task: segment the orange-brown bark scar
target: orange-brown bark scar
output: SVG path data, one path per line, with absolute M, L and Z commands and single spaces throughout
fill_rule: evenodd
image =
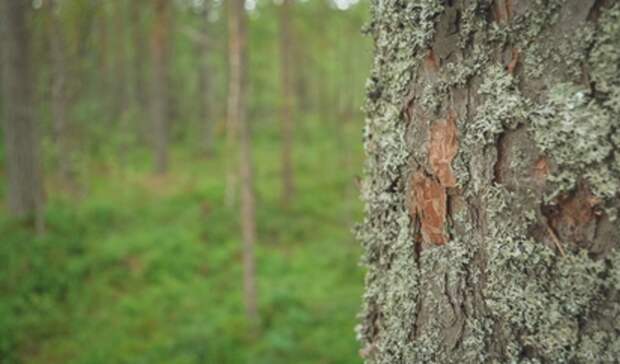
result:
M 533 176 L 536 181 L 541 184 L 545 184 L 544 183 L 550 171 L 549 163 L 546 157 L 542 155 L 535 163 L 533 169 Z
M 511 60 L 507 67 L 507 70 L 509 74 L 514 75 L 515 70 L 518 65 L 519 61 L 520 49 L 516 48 L 512 48 L 512 51 Z
M 412 217 L 420 221 L 422 239 L 425 243 L 437 245 L 444 245 L 448 239 L 445 233 L 445 226 L 447 218 L 447 189 L 456 186 L 457 180 L 452 170 L 451 163 L 457 154 L 459 145 L 457 135 L 456 116 L 455 112 L 449 112 L 446 119 L 434 122 L 430 129 L 429 151 L 428 155 L 430 168 L 433 174 L 427 175 L 422 168 L 417 170 L 411 178 L 410 192 L 409 211 Z
M 413 200 L 410 204 L 410 213 L 420 221 L 422 237 L 425 242 L 440 245 L 445 244 L 447 239 L 444 234 L 444 226 L 446 218 L 447 202 L 446 191 L 437 180 L 421 171 L 417 171 L 412 178 L 412 196 Z
M 434 73 L 438 72 L 440 67 L 439 62 L 437 58 L 433 49 L 429 47 L 428 53 L 425 59 L 425 69 L 427 72 Z
M 455 121 L 455 115 L 452 111 L 448 116 L 447 120 L 433 123 L 430 133 L 429 160 L 430 165 L 433 172 L 437 177 L 439 181 L 444 188 L 456 186 L 456 178 L 452 170 L 451 164 L 458 151 L 457 127 Z

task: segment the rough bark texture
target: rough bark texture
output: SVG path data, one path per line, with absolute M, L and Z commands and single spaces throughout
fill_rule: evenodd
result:
M 8 185 L 8 204 L 10 212 L 16 216 L 28 216 L 37 218 L 38 227 L 42 227 L 40 216 L 43 204 L 43 196 L 42 177 L 39 162 L 39 141 L 33 112 L 32 87 L 33 83 L 30 53 L 30 30 L 27 17 L 30 7 L 28 2 L 8 0 L 1 0 L 0 19 L 4 33 L 2 46 L 3 62 L 3 89 L 4 133 L 6 153 L 6 169 Z
M 152 59 L 151 112 L 155 160 L 155 171 L 161 174 L 166 172 L 168 168 L 169 99 L 168 94 L 168 69 L 170 18 L 170 0 L 157 0 L 154 2 L 155 12 L 155 18 L 152 33 L 152 46 L 151 44 Z
M 251 133 L 247 118 L 246 105 L 247 79 L 246 75 L 247 57 L 247 22 L 244 4 L 244 0 L 231 0 L 229 12 L 230 32 L 230 72 L 228 121 L 232 127 L 228 133 L 233 133 L 238 140 L 239 152 L 239 166 L 241 215 L 240 215 L 243 243 L 244 291 L 244 301 L 248 317 L 253 323 L 257 323 L 259 319 L 257 304 L 257 298 L 255 258 L 256 225 L 255 206 L 255 194 L 254 190 Z
M 366 219 L 357 232 L 365 249 L 364 262 L 367 267 L 366 288 L 358 335 L 362 345 L 361 354 L 367 363 L 592 363 L 613 363 L 620 357 L 620 261 L 617 221 L 620 185 L 620 2 L 587 0 L 502 0 L 492 1 L 374 0 L 367 30 L 375 40 L 374 66 L 367 85 L 365 146 L 368 157 L 362 190 L 366 205 Z
M 294 129 L 293 112 L 293 98 L 294 94 L 292 74 L 291 75 L 292 53 L 291 49 L 292 43 L 291 16 L 292 0 L 283 0 L 280 9 L 280 58 L 281 96 L 280 114 L 282 147 L 281 154 L 281 201 L 283 206 L 288 206 L 292 197 L 294 190 L 294 175 L 292 158 L 293 148 L 293 133 Z

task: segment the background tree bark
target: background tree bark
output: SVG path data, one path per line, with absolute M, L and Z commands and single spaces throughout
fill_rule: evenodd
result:
M 4 134 L 6 150 L 6 168 L 8 184 L 8 198 L 9 208 L 12 214 L 19 217 L 29 216 L 35 218 L 38 229 L 42 229 L 43 190 L 41 169 L 39 163 L 39 141 L 33 111 L 33 80 L 30 49 L 30 26 L 28 22 L 28 15 L 31 10 L 29 2 L 6 0 L 2 0 L 1 22 L 4 30 L 2 54 L 4 58 L 3 63 Z
M 504 363 L 615 362 L 620 355 L 620 259 L 616 220 L 620 201 L 620 102 L 620 3 L 602 0 L 530 1 L 412 1 L 388 0 L 372 3 L 369 31 L 375 42 L 374 66 L 367 85 L 365 146 L 368 157 L 366 177 L 362 189 L 367 208 L 366 219 L 357 232 L 365 249 L 364 261 L 367 267 L 366 290 L 358 333 L 366 363 Z
M 169 83 L 168 74 L 169 40 L 170 34 L 170 2 L 166 0 L 158 0 L 154 1 L 155 17 L 152 33 L 152 42 L 151 46 L 152 62 L 151 111 L 155 161 L 155 172 L 161 174 L 166 173 L 168 168 L 169 106 L 168 83 Z
M 282 181 L 281 200 L 283 206 L 288 206 L 293 195 L 294 191 L 293 148 L 294 126 L 294 118 L 293 114 L 294 102 L 293 98 L 294 94 L 293 80 L 291 71 L 292 61 L 292 50 L 291 9 L 293 5 L 291 0 L 283 0 L 280 9 L 280 68 L 281 86 L 280 113 L 282 149 L 281 154 L 281 177 Z
M 239 165 L 241 216 L 241 223 L 243 242 L 244 292 L 244 299 L 248 318 L 255 324 L 259 322 L 257 300 L 255 250 L 256 234 L 255 198 L 253 170 L 251 134 L 250 128 L 247 118 L 247 106 L 246 102 L 247 84 L 246 70 L 247 66 L 247 18 L 244 5 L 245 0 L 231 0 L 229 9 L 230 65 L 229 99 L 228 110 L 229 133 L 233 133 L 234 137 L 238 139 L 239 153 Z

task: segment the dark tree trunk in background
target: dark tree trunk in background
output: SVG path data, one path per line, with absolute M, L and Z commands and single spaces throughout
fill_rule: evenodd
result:
M 289 205 L 294 192 L 294 175 L 292 155 L 293 151 L 294 123 L 294 118 L 293 114 L 294 102 L 293 98 L 294 94 L 293 79 L 291 70 L 292 62 L 292 54 L 291 50 L 292 44 L 291 18 L 292 14 L 291 9 L 293 5 L 292 0 L 283 0 L 280 9 L 280 73 L 281 83 L 280 114 L 282 148 L 281 153 L 281 202 L 284 207 Z
M 41 170 L 39 163 L 39 141 L 33 112 L 34 108 L 33 99 L 33 78 L 32 74 L 30 48 L 31 35 L 28 20 L 28 15 L 31 10 L 29 2 L 8 0 L 1 0 L 0 22 L 4 32 L 2 47 L 3 61 L 3 122 L 4 129 L 6 170 L 8 183 L 8 206 L 11 213 L 19 217 L 34 217 L 38 228 L 42 228 L 43 191 Z
M 243 243 L 244 291 L 244 299 L 248 318 L 255 324 L 259 322 L 257 303 L 255 250 L 256 235 L 255 196 L 254 190 L 251 134 L 247 116 L 247 77 L 246 73 L 247 61 L 247 19 L 244 6 L 244 0 L 230 0 L 229 17 L 230 57 L 230 72 L 228 110 L 228 116 L 230 125 L 229 132 L 234 132 L 239 148 L 239 172 L 240 184 L 241 224 Z
M 168 166 L 169 101 L 168 86 L 168 69 L 170 18 L 170 1 L 166 0 L 158 0 L 154 1 L 155 17 L 152 32 L 151 57 L 152 63 L 152 73 L 151 96 L 150 105 L 151 109 L 153 145 L 154 143 L 155 169 L 156 173 L 163 174 L 167 172 Z
M 620 182 L 620 4 L 616 1 L 575 0 L 559 1 L 415 1 L 387 0 L 373 3 L 369 31 L 375 39 L 375 63 L 367 86 L 365 146 L 368 155 L 367 174 L 362 188 L 367 207 L 366 220 L 357 232 L 364 245 L 367 273 L 362 322 L 357 331 L 366 363 L 613 363 L 620 357 L 620 260 L 617 222 Z

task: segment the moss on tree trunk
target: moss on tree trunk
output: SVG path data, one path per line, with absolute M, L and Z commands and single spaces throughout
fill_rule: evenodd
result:
M 573 0 L 502 0 L 490 1 L 374 0 L 371 6 L 371 20 L 366 30 L 375 40 L 374 65 L 367 86 L 365 145 L 367 154 L 366 177 L 361 191 L 366 202 L 366 219 L 357 231 L 365 250 L 363 261 L 367 267 L 366 288 L 358 333 L 366 363 L 499 363 L 614 362 L 620 355 L 620 261 L 617 217 L 620 200 L 620 5 L 617 1 Z

